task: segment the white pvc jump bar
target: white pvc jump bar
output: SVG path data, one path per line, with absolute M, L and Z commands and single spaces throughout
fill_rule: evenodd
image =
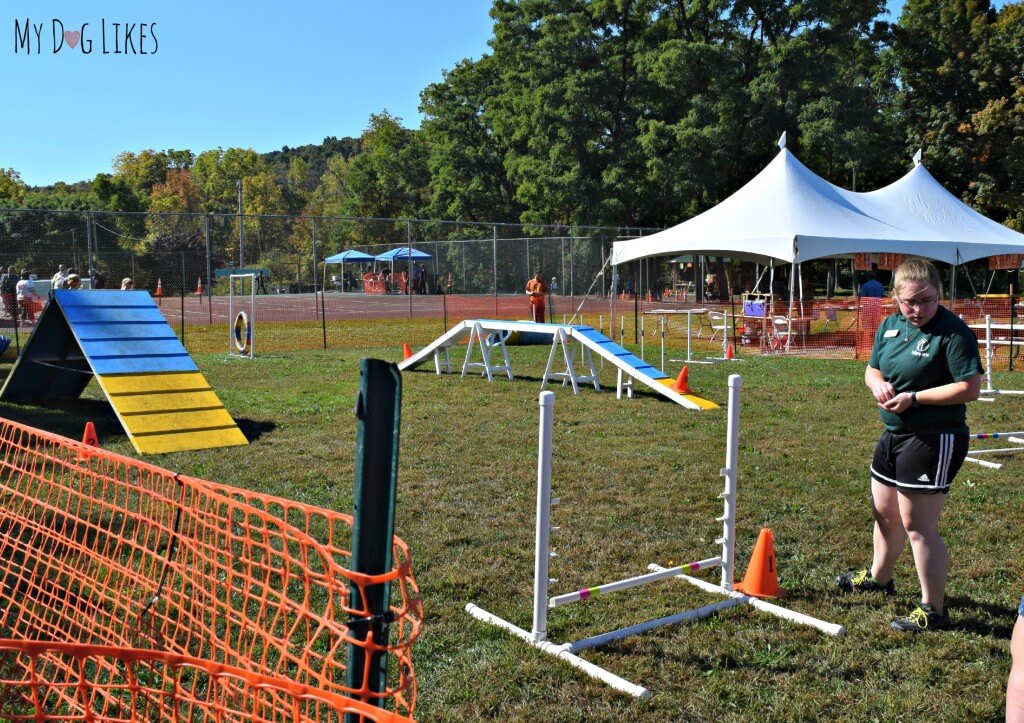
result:
M 987 468 L 1000 469 L 1004 466 L 1000 463 L 992 462 L 974 457 L 968 455 L 965 459 L 965 461 L 975 463 Z
M 845 636 L 844 626 L 826 622 L 808 615 L 782 607 L 758 598 L 749 596 L 736 591 L 727 591 L 720 587 L 706 581 L 680 573 L 677 577 L 705 590 L 711 592 L 728 595 L 739 604 L 747 603 L 755 608 L 794 622 L 812 627 L 834 636 Z M 648 569 L 657 570 L 664 570 L 659 565 L 651 564 Z
M 719 567 L 722 563 L 722 557 L 715 557 L 704 560 L 690 563 L 684 566 L 678 566 L 651 573 L 583 589 L 553 597 L 549 600 L 549 608 L 554 608 L 570 603 L 587 600 L 594 596 L 627 589 L 649 583 L 671 578 L 681 573 L 685 568 L 693 572 L 712 567 Z

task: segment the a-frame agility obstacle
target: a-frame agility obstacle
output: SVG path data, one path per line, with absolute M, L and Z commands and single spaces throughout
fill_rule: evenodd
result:
M 0 392 L 0 401 L 20 403 L 75 399 L 80 396 L 94 375 L 138 453 L 149 454 L 249 444 L 170 326 L 147 291 L 104 291 L 56 290 Z

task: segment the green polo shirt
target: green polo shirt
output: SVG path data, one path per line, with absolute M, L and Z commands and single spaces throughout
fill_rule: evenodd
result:
M 913 327 L 901 313 L 887 317 L 878 328 L 868 365 L 880 370 L 885 380 L 891 383 L 897 393 L 920 391 L 966 379 L 983 372 L 976 336 L 962 320 L 943 306 L 939 306 L 936 315 L 921 328 Z M 921 404 L 898 415 L 880 408 L 881 421 L 889 431 L 901 433 L 914 432 L 967 432 L 965 404 L 938 406 Z

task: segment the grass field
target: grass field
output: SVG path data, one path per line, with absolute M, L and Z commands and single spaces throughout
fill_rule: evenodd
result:
M 917 638 L 888 631 L 889 620 L 914 606 L 918 589 L 908 548 L 897 569 L 898 596 L 892 601 L 836 595 L 833 576 L 870 561 L 871 525 L 866 467 L 880 427 L 858 362 L 747 356 L 743 362 L 690 368 L 695 391 L 724 405 L 728 373 L 743 374 L 736 566 L 743 572 L 760 526 L 773 527 L 782 585 L 790 590 L 784 605 L 845 626 L 849 634 L 839 640 L 744 607 L 584 653 L 584 657 L 655 691 L 649 702 L 630 699 L 462 612 L 471 601 L 526 628 L 530 626 L 538 394 L 547 348 L 512 348 L 516 382 L 405 373 L 396 532 L 410 544 L 427 615 L 427 628 L 415 651 L 420 720 L 808 720 L 1000 720 L 1009 661 L 1008 641 L 1024 581 L 1020 542 L 1024 456 L 1006 458 L 1002 471 L 966 465 L 955 482 L 942 523 L 952 562 L 948 598 L 955 631 Z M 692 412 L 642 391 L 635 400 L 615 400 L 612 370 L 603 370 L 604 392 L 556 390 L 554 494 L 563 501 L 553 510 L 553 594 L 645 572 L 648 563 L 684 562 L 716 554 L 725 428 L 725 412 Z M 344 511 L 351 511 L 355 429 L 353 405 L 360 356 L 399 360 L 401 340 L 421 344 L 438 333 L 437 324 L 418 330 L 414 321 L 353 325 L 344 351 L 272 351 L 287 346 L 283 338 L 254 361 L 227 358 L 220 350 L 194 355 L 201 369 L 253 444 L 248 447 L 154 456 L 148 460 L 172 470 Z M 719 600 L 684 583 L 665 582 L 558 609 L 549 616 L 550 639 L 562 642 Z M 95 383 L 80 401 L 37 407 L 0 405 L 3 416 L 80 439 L 85 420 L 95 421 L 103 447 L 135 456 Z M 973 432 L 1016 431 L 1024 420 L 1024 401 L 1005 398 L 991 404 L 973 403 L 969 413 Z M 210 330 L 209 350 L 227 347 L 224 329 Z M 996 384 L 1024 389 L 1024 376 L 1002 374 Z

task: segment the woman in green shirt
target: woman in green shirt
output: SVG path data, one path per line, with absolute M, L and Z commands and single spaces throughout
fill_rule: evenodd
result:
M 877 444 L 870 470 L 874 518 L 872 567 L 840 576 L 835 580 L 842 591 L 895 593 L 892 577 L 895 564 L 909 538 L 921 587 L 921 604 L 908 616 L 895 619 L 891 626 L 898 631 L 920 632 L 950 627 L 944 599 L 948 565 L 947 551 L 937 528 L 950 483 L 965 459 L 969 442 L 965 404 L 978 398 L 981 386 L 982 369 L 976 336 L 958 316 L 939 304 L 942 290 L 939 272 L 933 264 L 921 259 L 911 259 L 898 266 L 893 279 L 893 298 L 900 312 L 885 319 L 879 327 L 865 374 L 865 383 L 875 399 L 885 428 Z

